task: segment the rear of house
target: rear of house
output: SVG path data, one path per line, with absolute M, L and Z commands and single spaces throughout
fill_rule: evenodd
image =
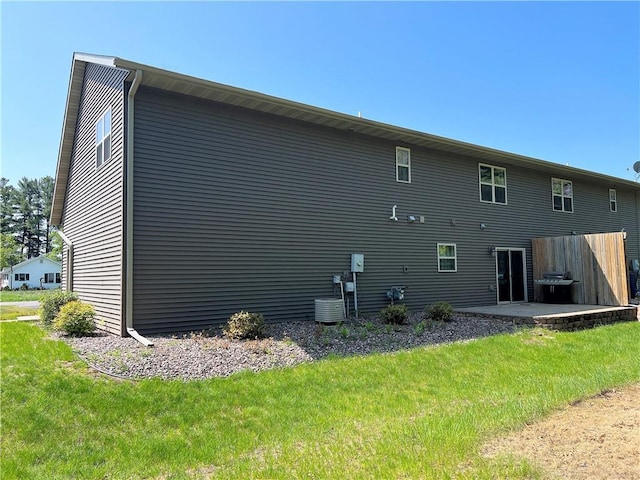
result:
M 205 328 L 226 321 L 230 314 L 242 309 L 262 312 L 271 321 L 314 320 L 314 299 L 334 296 L 333 274 L 351 280 L 351 254 L 364 256 L 364 270 L 356 275 L 358 311 L 371 314 L 387 304 L 386 292 L 394 285 L 407 285 L 405 303 L 414 310 L 441 299 L 460 307 L 533 300 L 532 238 L 626 230 L 628 258 L 639 258 L 639 187 L 632 182 L 370 121 L 173 73 L 115 58 L 75 55 L 51 220 L 61 225 L 70 246 L 63 261 L 66 284 L 94 305 L 112 332 L 125 333 L 125 320 L 141 334 Z

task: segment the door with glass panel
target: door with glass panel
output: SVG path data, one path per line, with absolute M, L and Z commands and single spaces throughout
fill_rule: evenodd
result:
M 498 303 L 521 302 L 527 302 L 526 270 L 526 260 L 525 249 L 496 248 L 496 266 Z

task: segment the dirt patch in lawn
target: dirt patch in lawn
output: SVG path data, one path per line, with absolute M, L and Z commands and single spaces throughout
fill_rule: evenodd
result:
M 558 478 L 571 480 L 602 479 L 632 480 L 640 478 L 640 383 L 618 390 L 608 390 L 596 396 L 576 403 L 536 424 L 530 425 L 506 438 L 501 438 L 491 442 L 484 447 L 482 452 L 484 456 L 493 457 L 503 454 L 524 457 L 547 473 L 549 478 Z

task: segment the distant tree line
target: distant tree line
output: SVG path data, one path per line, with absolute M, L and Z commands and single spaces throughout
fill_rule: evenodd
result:
M 23 177 L 15 187 L 9 184 L 9 180 L 5 178 L 0 178 L 0 230 L 1 234 L 0 251 L 2 268 L 17 264 L 24 260 L 44 255 L 59 261 L 61 257 L 62 245 L 60 238 L 53 230 L 49 222 L 53 199 L 54 179 L 49 176 L 38 179 L 30 179 Z

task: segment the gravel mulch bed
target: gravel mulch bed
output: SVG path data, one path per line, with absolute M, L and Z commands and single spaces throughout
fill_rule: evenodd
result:
M 82 358 L 95 368 L 105 373 L 131 379 L 153 378 L 195 380 L 227 376 L 243 370 L 260 371 L 273 368 L 288 367 L 333 356 L 350 356 L 399 351 L 422 346 L 469 340 L 486 336 L 515 331 L 517 327 L 509 322 L 489 318 L 455 317 L 449 322 L 420 323 L 420 315 L 413 315 L 405 325 L 385 325 L 374 318 L 330 326 L 307 321 L 300 321 L 268 325 L 268 338 L 256 340 L 230 340 L 223 337 L 220 330 L 169 336 L 165 335 L 147 336 L 155 343 L 154 347 L 145 347 L 132 338 L 123 338 L 103 333 L 78 338 L 59 336 Z

